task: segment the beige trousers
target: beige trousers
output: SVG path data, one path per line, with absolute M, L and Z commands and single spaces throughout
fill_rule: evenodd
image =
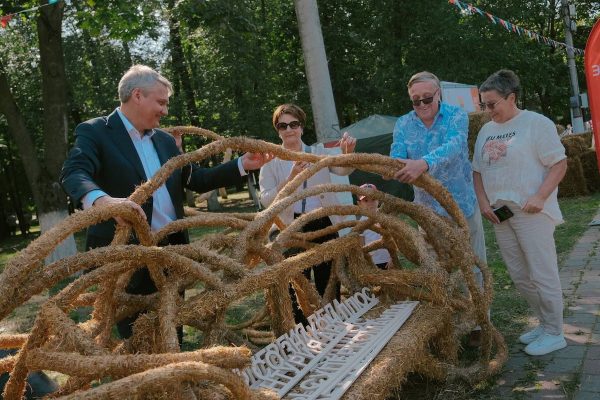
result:
M 553 233 L 555 229 L 554 222 L 546 215 L 542 213 L 531 214 L 523 212 L 518 204 L 508 201 L 498 201 L 493 207 L 507 205 L 513 213 L 513 217 L 499 224 L 494 224 L 496 239 L 503 259 L 510 275 L 517 289 L 525 298 L 546 332 L 555 335 L 561 334 L 563 330 L 563 302 L 561 285 L 559 277 L 555 244 Z

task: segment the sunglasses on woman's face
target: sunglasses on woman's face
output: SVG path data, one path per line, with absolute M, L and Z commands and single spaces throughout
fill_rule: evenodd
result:
M 287 129 L 289 125 L 290 130 L 291 129 L 296 129 L 300 127 L 301 125 L 300 121 L 295 120 L 288 123 L 282 122 L 277 123 L 276 126 L 277 130 L 279 131 L 283 131 Z
M 489 103 L 483 102 L 480 103 L 481 110 L 485 112 L 486 108 L 490 110 L 491 111 L 493 111 L 496 105 L 500 103 L 502 100 L 506 100 L 508 96 L 507 97 L 503 97 L 501 98 L 497 101 L 493 103 Z
M 432 103 L 436 94 L 438 90 L 436 90 L 432 96 L 425 98 L 421 99 L 417 99 L 411 100 L 412 104 L 414 107 L 418 107 L 421 103 L 427 105 Z

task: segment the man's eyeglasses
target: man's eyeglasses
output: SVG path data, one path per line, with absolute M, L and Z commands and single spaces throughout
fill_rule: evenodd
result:
M 440 89 L 436 90 L 432 96 L 426 98 L 420 99 L 411 100 L 412 104 L 414 107 L 418 107 L 421 103 L 427 105 L 432 103 L 437 92 Z
M 508 96 L 507 97 L 503 97 L 497 101 L 493 103 L 489 103 L 481 102 L 480 105 L 482 111 L 484 111 L 486 108 L 490 110 L 491 111 L 493 111 L 496 105 L 500 103 L 501 101 L 506 100 Z
M 283 131 L 287 129 L 289 125 L 290 130 L 291 129 L 296 129 L 300 127 L 301 126 L 301 122 L 296 120 L 297 121 L 292 121 L 288 123 L 282 122 L 277 123 L 276 126 L 277 130 L 279 131 Z

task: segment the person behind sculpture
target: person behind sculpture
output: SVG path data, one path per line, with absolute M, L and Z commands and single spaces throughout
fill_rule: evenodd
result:
M 305 152 L 319 155 L 328 154 L 322 144 L 307 146 L 302 140 L 303 131 L 306 121 L 306 114 L 299 106 L 292 104 L 283 104 L 276 108 L 272 117 L 272 123 L 282 141 L 282 145 L 285 149 L 300 152 Z M 302 171 L 311 165 L 301 160 L 296 162 L 275 158 L 261 168 L 259 179 L 260 195 L 260 201 L 266 208 L 272 203 L 281 189 Z M 301 215 L 322 207 L 331 206 L 339 204 L 335 193 L 322 193 L 317 196 L 313 196 L 297 202 L 280 213 L 279 218 L 286 225 L 291 224 L 293 220 Z M 349 175 L 354 169 L 343 167 L 328 167 L 320 170 L 297 189 L 297 193 L 304 189 L 318 185 L 331 183 L 330 172 L 340 175 Z M 315 287 L 322 297 L 329 281 L 331 270 L 331 262 L 326 262 L 304 270 L 304 274 L 310 281 L 311 269 L 314 275 Z M 305 232 L 317 231 L 342 221 L 339 216 L 332 215 L 308 222 L 302 229 Z M 340 140 L 340 148 L 343 153 L 353 153 L 357 140 L 345 132 Z M 293 290 L 290 286 L 294 314 L 296 322 L 307 324 L 306 319 L 299 308 Z M 338 237 L 337 233 L 333 233 L 314 240 L 315 243 L 322 243 Z
M 561 284 L 559 279 L 555 244 L 553 234 L 556 225 L 563 222 L 557 199 L 557 188 L 567 169 L 565 150 L 559 139 L 553 122 L 541 114 L 518 108 L 517 101 L 520 91 L 520 82 L 518 76 L 510 70 L 500 70 L 489 77 L 480 87 L 481 105 L 491 117 L 491 121 L 484 125 L 478 135 L 475 146 L 473 164 L 475 190 L 482 215 L 493 224 L 498 245 L 509 273 L 518 290 L 525 298 L 540 322 L 538 327 L 520 336 L 519 340 L 526 345 L 525 352 L 531 355 L 543 355 L 567 346 L 563 333 L 563 305 Z M 510 211 L 503 214 L 493 210 L 506 206 Z
M 124 74 L 118 85 L 120 104 L 109 116 L 96 118 L 82 123 L 75 128 L 75 144 L 63 166 L 60 177 L 63 188 L 77 207 L 87 208 L 117 203 L 125 204 L 138 212 L 149 224 L 153 232 L 173 221 L 183 217 L 184 186 L 201 193 L 221 187 L 235 185 L 250 170 L 257 169 L 270 159 L 270 155 L 248 153 L 237 159 L 212 168 L 200 168 L 193 165 L 174 171 L 165 184 L 155 191 L 148 201 L 140 206 L 127 198 L 140 185 L 154 176 L 164 163 L 181 153 L 181 135 L 173 136 L 158 128 L 161 117 L 166 116 L 172 89 L 171 82 L 148 66 L 134 65 Z M 120 216 L 87 228 L 86 249 L 109 245 L 113 238 L 116 225 L 128 225 Z M 130 294 L 150 294 L 157 290 L 145 267 L 134 273 L 126 289 Z M 186 230 L 169 235 L 161 244 L 184 244 L 190 241 Z M 122 320 L 117 324 L 121 337 L 131 337 L 131 327 L 138 315 Z
M 379 248 L 370 252 L 369 253 L 374 264 L 379 268 L 384 270 L 387 269 L 391 259 L 390 255 L 387 249 L 383 248 Z M 358 197 L 358 204 L 360 208 L 372 212 L 377 212 L 379 208 L 379 200 L 362 195 Z M 380 234 L 367 228 L 361 235 L 364 242 L 363 245 L 367 245 L 382 238 Z M 375 185 L 370 183 L 366 183 L 359 187 L 363 188 L 377 189 Z M 365 220 L 369 217 L 363 216 L 359 220 Z
M 467 143 L 468 131 L 468 116 L 461 108 L 442 102 L 440 80 L 432 73 L 424 71 L 412 76 L 408 83 L 408 92 L 413 110 L 397 119 L 394 129 L 390 157 L 401 159 L 406 165 L 395 174 L 395 179 L 405 183 L 414 183 L 423 173 L 427 172 L 436 179 L 449 191 L 467 219 L 470 233 L 470 244 L 475 254 L 482 262 L 487 263 L 485 240 L 481 215 L 478 208 L 473 186 L 472 175 Z M 429 207 L 441 216 L 449 216 L 446 211 L 427 191 L 414 186 L 414 202 Z M 480 269 L 474 266 L 473 270 L 478 286 L 483 287 L 483 278 Z M 479 345 L 479 326 L 471 335 L 470 344 Z

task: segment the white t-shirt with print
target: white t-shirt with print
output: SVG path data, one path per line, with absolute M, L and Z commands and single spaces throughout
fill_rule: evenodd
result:
M 474 171 L 481 174 L 485 191 L 492 206 L 499 200 L 512 201 L 523 207 L 528 198 L 536 193 L 546 177 L 551 166 L 566 158 L 565 151 L 552 121 L 543 115 L 527 110 L 523 110 L 509 121 L 502 123 L 491 121 L 484 125 L 480 131 L 475 144 L 472 165 Z M 557 225 L 563 222 L 557 199 L 557 189 L 555 189 L 546 200 L 542 212 L 552 218 Z

